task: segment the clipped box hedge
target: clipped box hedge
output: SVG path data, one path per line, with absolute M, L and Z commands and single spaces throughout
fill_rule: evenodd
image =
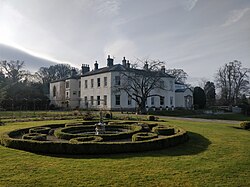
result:
M 24 134 L 22 137 L 22 139 L 35 140 L 41 141 L 45 141 L 47 139 L 47 135 L 46 134 L 34 133 L 27 133 L 29 134 Z
M 244 129 L 250 129 L 250 121 L 244 121 L 240 123 L 240 127 Z
M 103 138 L 98 136 L 89 136 L 85 137 L 81 137 L 75 138 L 69 140 L 69 143 L 75 144 L 79 144 L 85 142 L 99 142 L 103 140 Z
M 29 129 L 29 133 L 37 133 L 44 134 L 48 134 L 51 129 L 50 127 L 36 127 Z
M 171 136 L 161 136 L 157 138 L 143 141 L 131 142 L 121 142 L 117 141 L 111 142 L 84 142 L 76 144 L 72 144 L 68 142 L 64 141 L 60 142 L 61 141 L 40 141 L 23 139 L 17 138 L 21 135 L 29 132 L 29 128 L 16 130 L 9 132 L 4 133 L 0 135 L 1 144 L 7 147 L 38 153 L 53 154 L 105 154 L 120 153 L 137 152 L 155 150 L 163 149 L 171 146 L 175 146 L 188 140 L 188 136 L 186 131 L 180 128 L 176 128 L 177 133 Z M 56 128 L 54 124 L 53 128 Z M 61 127 L 60 125 L 57 127 Z
M 62 139 L 69 140 L 73 138 L 82 137 L 93 135 L 95 135 L 95 126 L 91 125 L 87 125 L 89 126 L 74 126 L 56 129 L 54 133 L 54 135 L 58 138 Z M 119 132 L 116 134 L 101 134 L 97 135 L 102 137 L 104 141 L 107 141 L 117 139 L 124 139 L 131 138 L 133 134 L 141 131 L 142 127 L 141 126 L 133 125 L 135 126 L 128 125 L 124 125 L 118 124 L 120 125 L 109 125 L 105 126 L 105 130 L 108 131 L 121 131 L 122 127 L 123 128 L 128 130 L 125 132 Z M 94 132 L 91 134 L 87 133 L 89 132 Z
M 140 132 L 142 133 L 137 133 L 132 136 L 132 142 L 139 141 L 143 141 L 152 139 L 157 138 L 158 138 L 158 135 L 156 133 L 144 132 Z
M 157 133 L 159 135 L 165 135 L 167 136 L 175 134 L 175 130 L 174 127 L 164 126 L 155 126 L 157 127 L 153 127 L 152 132 Z

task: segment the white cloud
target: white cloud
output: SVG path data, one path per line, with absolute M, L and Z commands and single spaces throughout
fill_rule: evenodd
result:
M 222 26 L 224 27 L 229 26 L 239 21 L 250 9 L 250 8 L 244 8 L 246 9 L 234 10 L 230 13 L 230 14 L 228 18 Z
M 121 60 L 123 56 L 125 56 L 129 58 L 135 57 L 137 54 L 137 48 L 134 42 L 133 42 L 129 40 L 124 39 L 120 39 L 115 41 L 111 43 L 110 43 L 105 47 L 104 52 L 106 58 L 108 54 L 109 55 L 116 57 L 117 57 L 117 61 L 119 61 Z
M 198 1 L 199 0 L 184 0 L 183 3 L 185 9 L 189 11 L 191 11 L 196 5 Z

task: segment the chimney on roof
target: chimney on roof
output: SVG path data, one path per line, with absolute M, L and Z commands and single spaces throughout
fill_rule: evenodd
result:
M 148 62 L 146 61 L 144 65 L 144 70 L 148 70 Z
M 130 68 L 130 64 L 128 59 L 126 66 L 128 68 Z
M 96 63 L 94 65 L 94 70 L 98 70 L 98 64 L 96 60 Z
M 161 72 L 165 73 L 166 69 L 165 66 L 161 66 Z
M 122 64 L 125 68 L 126 66 L 126 59 L 127 58 L 123 57 Z
M 71 78 L 76 78 L 77 74 L 77 72 L 75 68 L 72 68 L 71 71 Z
M 85 64 L 82 64 L 82 68 L 81 66 L 82 71 L 82 75 L 90 71 L 89 65 Z
M 113 61 L 114 61 L 111 57 L 110 59 L 110 55 L 108 55 L 107 62 L 107 66 L 109 67 L 113 66 Z

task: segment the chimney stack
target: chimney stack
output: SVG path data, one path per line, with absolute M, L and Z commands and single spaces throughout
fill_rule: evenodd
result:
M 146 61 L 144 65 L 144 70 L 148 70 L 148 62 Z
M 107 62 L 107 66 L 109 67 L 113 66 L 113 61 L 114 61 L 111 57 L 110 59 L 110 55 L 108 55 Z
M 82 68 L 81 66 L 82 71 L 82 75 L 90 71 L 89 65 L 85 64 L 82 64 Z
M 98 70 L 98 64 L 96 60 L 96 63 L 94 65 L 94 70 Z
M 125 57 L 123 57 L 122 64 L 125 68 L 126 66 L 126 61 Z
M 130 64 L 128 59 L 126 66 L 128 68 L 130 68 Z
M 166 72 L 165 66 L 161 66 L 161 72 L 165 73 L 165 70 Z

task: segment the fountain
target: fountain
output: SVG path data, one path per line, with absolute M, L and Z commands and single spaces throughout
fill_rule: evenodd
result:
M 100 112 L 100 122 L 96 124 L 95 125 L 95 129 L 96 133 L 94 134 L 98 135 L 101 134 L 105 134 L 105 125 L 107 124 L 103 123 L 103 114 L 101 110 Z

